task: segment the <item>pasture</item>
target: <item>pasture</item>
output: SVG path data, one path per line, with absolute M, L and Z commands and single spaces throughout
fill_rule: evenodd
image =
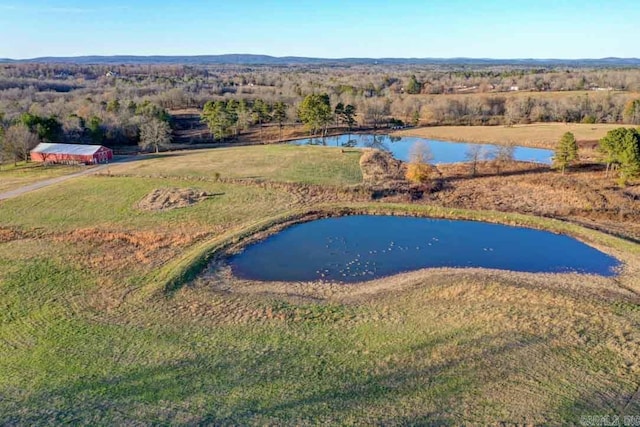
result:
M 85 166 L 73 166 L 55 165 L 45 166 L 39 163 L 31 163 L 19 162 L 15 165 L 3 165 L 0 169 L 0 193 L 8 191 L 46 179 L 58 177 L 83 170 Z
M 372 199 L 362 184 L 358 153 L 320 147 L 254 146 L 173 153 L 111 166 L 108 172 L 76 179 L 0 202 L 0 400 L 0 424 L 38 425 L 67 423 L 85 425 L 143 424 L 292 425 L 339 424 L 563 424 L 578 423 L 581 416 L 639 414 L 640 354 L 639 244 L 566 222 L 519 213 L 519 206 L 505 206 L 505 211 L 470 210 L 445 197 L 414 203 Z M 421 270 L 357 285 L 313 283 L 267 283 L 236 280 L 222 267 L 207 276 L 184 274 L 210 252 L 240 244 L 250 234 L 272 232 L 290 219 L 337 213 L 387 213 L 484 220 L 567 232 L 625 261 L 621 276 L 614 278 L 568 274 L 530 274 L 478 269 Z M 188 207 L 158 212 L 140 211 L 136 203 L 156 188 L 197 187 L 214 196 Z M 500 176 L 450 180 L 454 197 L 477 183 L 500 181 Z M 534 172 L 511 176 L 521 182 L 537 178 Z M 558 206 L 569 202 L 558 193 L 552 193 Z M 454 177 L 457 169 L 443 170 L 444 179 Z

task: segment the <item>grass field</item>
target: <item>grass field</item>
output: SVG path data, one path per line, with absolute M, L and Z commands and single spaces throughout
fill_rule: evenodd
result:
M 84 167 L 78 166 L 66 166 L 58 165 L 46 167 L 39 163 L 27 163 L 21 162 L 16 165 L 3 165 L 0 169 L 0 193 L 12 190 L 32 183 L 50 178 L 61 176 L 80 171 Z
M 411 129 L 395 132 L 394 134 L 400 136 L 412 136 L 451 141 L 486 143 L 508 144 L 553 149 L 565 132 L 572 132 L 578 141 L 595 141 L 605 136 L 608 131 L 622 126 L 615 124 L 537 123 L 526 125 L 500 126 L 440 126 Z
M 443 270 L 415 272 L 362 285 L 278 284 L 238 283 L 229 278 L 186 282 L 166 294 L 155 279 L 171 277 L 189 259 L 248 230 L 297 212 L 316 211 L 324 198 L 295 192 L 295 183 L 350 186 L 360 181 L 356 154 L 314 147 L 248 147 L 165 156 L 111 167 L 111 174 L 166 175 L 170 177 L 93 176 L 79 178 L 0 203 L 0 425 L 77 424 L 81 425 L 160 424 L 266 425 L 353 424 L 576 424 L 584 414 L 640 414 L 640 371 L 639 246 L 562 222 L 507 213 L 467 211 L 442 207 L 355 202 L 337 189 L 324 210 L 343 208 L 463 217 L 535 225 L 574 233 L 627 261 L 625 272 L 618 279 L 564 275 L 536 275 L 477 270 Z M 159 187 L 197 187 L 217 195 L 187 208 L 157 212 L 140 211 L 134 206 L 146 194 Z M 217 173 L 230 178 L 250 178 L 246 183 L 196 179 Z
M 147 160 L 115 165 L 109 168 L 112 174 L 211 177 L 218 174 L 223 178 L 244 179 L 331 185 L 356 184 L 363 180 L 358 163 L 360 152 L 353 150 L 343 152 L 337 149 L 324 149 L 320 147 L 298 147 L 287 145 L 254 146 L 200 150 L 162 154 Z

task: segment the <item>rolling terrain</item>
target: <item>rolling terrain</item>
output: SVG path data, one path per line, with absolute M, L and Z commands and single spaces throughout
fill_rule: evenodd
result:
M 578 217 L 605 229 L 610 216 L 586 205 L 604 196 L 612 203 L 638 187 L 605 190 L 614 185 L 598 171 L 580 170 L 563 175 L 515 164 L 497 174 L 489 163 L 480 167 L 478 176 L 471 179 L 465 164 L 438 168 L 441 187 L 414 203 L 401 193 L 372 200 L 375 185 L 359 167 L 360 152 L 319 147 L 251 146 L 145 156 L 134 162 L 113 165 L 96 176 L 80 177 L 0 203 L 0 352 L 0 424 L 214 424 L 218 425 L 311 424 L 577 424 L 587 414 L 631 415 L 640 412 L 638 389 L 640 382 L 640 309 L 640 246 L 633 240 L 633 216 L 620 219 L 620 238 L 578 226 Z M 624 261 L 622 275 L 612 278 L 572 274 L 530 274 L 488 270 L 440 269 L 418 271 L 351 286 L 322 283 L 266 283 L 236 280 L 226 269 L 207 262 L 224 259 L 225 251 L 305 218 L 360 212 L 472 219 L 549 229 L 570 234 Z M 207 192 L 208 198 L 178 209 L 142 210 L 139 203 L 156 188 L 192 188 Z M 637 199 L 629 199 L 631 213 L 637 209 Z
M 632 67 L 640 65 L 640 58 L 622 58 L 610 57 L 606 58 L 564 59 L 535 59 L 531 58 L 513 59 L 471 58 L 320 58 L 291 56 L 279 57 L 255 54 L 219 54 L 221 55 L 167 56 L 146 56 L 124 55 L 102 56 L 48 57 L 42 57 L 26 59 L 18 59 L 0 58 L 0 62 L 25 63 L 61 63 L 84 64 L 179 64 L 202 65 L 214 64 L 261 65 L 302 65 L 306 64 L 347 65 L 360 65 L 364 64 L 385 65 L 415 65 L 455 67 L 462 66 L 506 66 L 529 67 Z

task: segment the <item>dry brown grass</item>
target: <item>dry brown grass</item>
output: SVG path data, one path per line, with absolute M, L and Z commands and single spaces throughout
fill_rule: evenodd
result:
M 52 241 L 65 243 L 83 247 L 83 255 L 78 260 L 83 262 L 87 267 L 92 269 L 100 267 L 112 271 L 116 271 L 136 263 L 160 265 L 162 261 L 166 261 L 177 252 L 210 235 L 210 231 L 173 230 L 163 233 L 159 231 L 110 231 L 99 228 L 84 228 L 75 230 L 71 233 L 57 234 L 51 236 Z
M 640 186 L 638 184 L 625 188 L 617 187 L 614 178 L 607 178 L 601 168 L 584 165 L 564 174 L 539 166 L 523 163 L 512 163 L 498 174 L 490 162 L 479 164 L 478 175 L 472 178 L 469 165 L 439 165 L 438 169 L 442 175 L 443 185 L 441 191 L 430 194 L 425 201 L 449 207 L 517 212 L 542 216 L 568 219 L 608 231 L 640 239 L 640 199 L 633 196 Z
M 396 159 L 389 153 L 378 150 L 365 150 L 361 157 L 359 162 L 364 181 L 368 183 L 388 183 L 394 181 L 400 181 L 404 180 L 405 168 L 404 164 Z
M 537 124 L 506 126 L 439 126 L 411 129 L 395 132 L 394 135 L 401 136 L 412 136 L 433 139 L 452 141 L 484 143 L 509 144 L 550 149 L 554 149 L 560 139 L 565 132 L 572 132 L 578 141 L 595 141 L 605 136 L 608 131 L 623 126 L 615 124 L 536 123 Z
M 150 211 L 159 211 L 185 207 L 190 206 L 215 195 L 213 193 L 191 188 L 162 188 L 154 190 L 143 198 L 137 205 L 138 209 Z
M 255 282 L 235 279 L 224 264 L 215 266 L 207 277 L 180 291 L 166 307 L 173 317 L 213 325 L 269 324 L 294 328 L 317 321 L 330 322 L 342 330 L 376 330 L 376 338 L 368 331 L 366 344 L 354 341 L 352 351 L 357 357 L 376 357 L 371 377 L 392 381 L 394 387 L 413 390 L 412 403 L 420 405 L 420 413 L 429 412 L 431 422 L 435 417 L 445 424 L 463 421 L 489 425 L 502 420 L 508 423 L 539 424 L 575 422 L 581 414 L 596 410 L 613 415 L 640 408 L 636 393 L 640 370 L 640 335 L 634 327 L 638 314 L 630 308 L 640 302 L 639 295 L 618 284 L 634 285 L 638 290 L 638 260 L 626 255 L 627 267 L 621 278 L 615 279 L 573 274 L 535 274 L 473 269 L 436 269 L 413 272 L 356 285 L 342 285 L 317 282 L 301 283 Z M 422 395 L 415 391 L 437 387 L 438 378 L 451 378 L 461 382 L 455 393 L 455 402 L 426 403 L 440 393 Z M 384 341 L 390 353 L 378 352 L 375 344 L 381 331 L 388 331 Z M 400 409 L 386 406 L 387 416 L 396 423 Z M 318 314 L 322 307 L 341 307 L 334 312 Z M 407 419 L 420 416 L 407 408 Z M 405 343 L 411 350 L 398 351 Z

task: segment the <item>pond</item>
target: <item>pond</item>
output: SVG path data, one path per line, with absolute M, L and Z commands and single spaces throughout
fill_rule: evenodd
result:
M 411 149 L 417 141 L 425 142 L 433 155 L 433 163 L 453 163 L 469 161 L 469 153 L 474 149 L 478 149 L 481 159 L 488 160 L 494 157 L 500 145 L 451 142 L 412 137 L 399 137 L 388 135 L 360 134 L 346 134 L 342 135 L 320 138 L 310 138 L 292 141 L 291 144 L 300 145 L 321 145 L 348 148 L 375 148 L 392 153 L 395 158 L 404 161 L 409 161 Z M 549 150 L 517 146 L 513 149 L 513 160 L 550 164 L 553 152 Z
M 312 281 L 321 280 L 348 283 L 373 279 L 424 268 L 449 267 L 457 268 L 476 267 L 538 273 L 559 273 L 572 272 L 612 276 L 620 265 L 618 260 L 571 237 L 533 229 L 470 221 L 388 216 L 358 215 L 317 220 L 292 226 L 260 242 L 250 245 L 242 252 L 229 258 L 229 263 L 235 275 L 241 278 L 266 281 Z

